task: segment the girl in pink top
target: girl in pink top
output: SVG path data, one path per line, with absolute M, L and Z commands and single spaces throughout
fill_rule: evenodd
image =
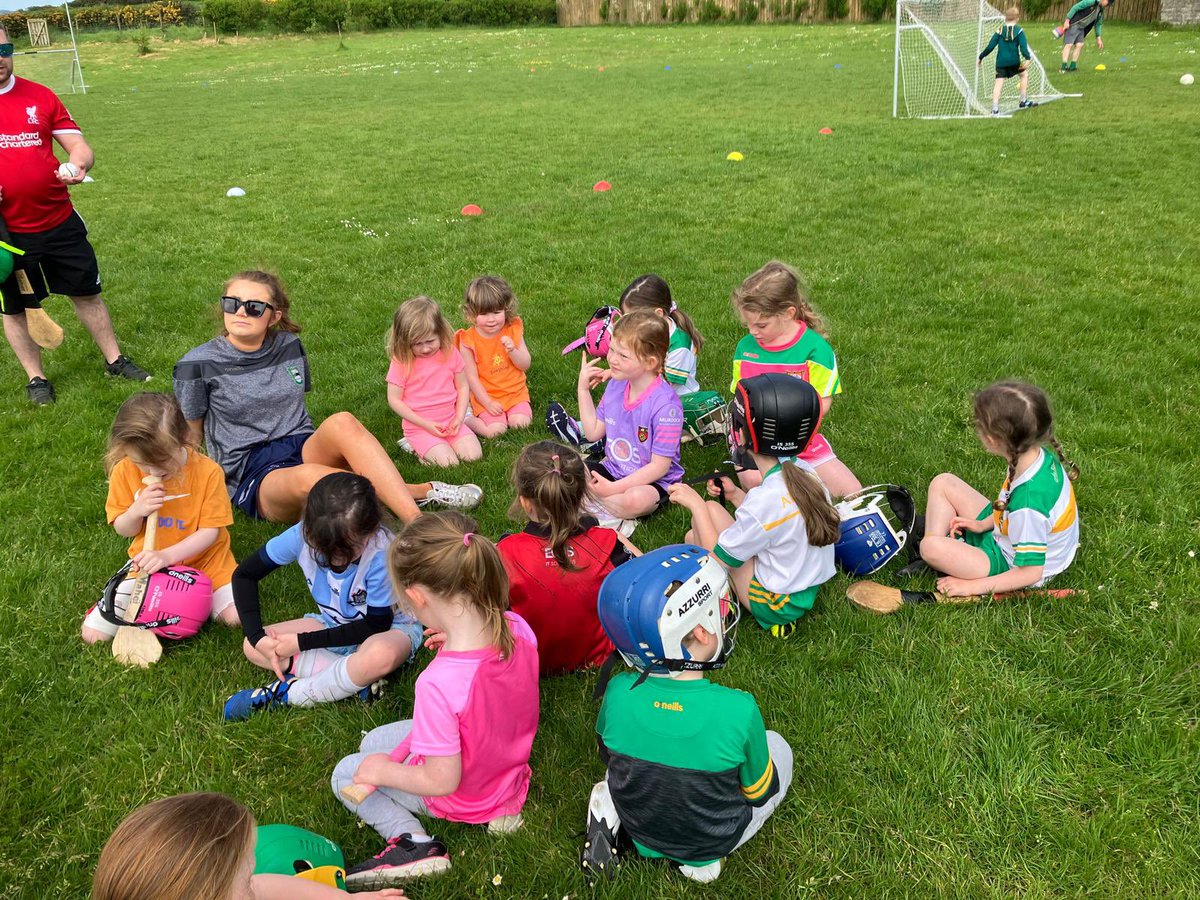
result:
M 437 654 L 416 682 L 413 719 L 374 729 L 361 742 L 360 751 L 339 761 L 332 776 L 333 791 L 352 813 L 377 830 L 387 843 L 380 853 L 347 871 L 347 885 L 365 891 L 393 885 L 407 878 L 449 870 L 451 863 L 445 844 L 426 833 L 417 815 L 487 826 L 494 833 L 518 829 L 531 775 L 529 759 L 538 720 L 538 657 L 535 636 L 523 619 L 508 609 L 508 580 L 495 544 L 474 532 L 475 521 L 456 513 L 423 514 L 395 538 L 388 552 L 388 568 L 411 614 L 427 625 L 428 644 Z M 340 793 L 354 784 L 377 787 L 358 803 Z
M 400 444 L 415 453 L 421 461 L 445 467 L 480 459 L 483 453 L 478 439 L 464 424 L 470 390 L 462 356 L 455 347 L 453 332 L 436 303 L 428 297 L 419 296 L 403 303 L 396 312 L 387 339 L 391 362 L 387 375 L 387 394 L 389 405 L 403 420 L 403 438 Z

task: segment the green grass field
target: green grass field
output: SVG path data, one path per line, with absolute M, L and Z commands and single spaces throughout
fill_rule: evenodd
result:
M 796 783 L 775 817 L 707 889 L 651 862 L 634 862 L 597 897 L 1196 897 L 1200 892 L 1198 518 L 1198 281 L 1195 123 L 1200 89 L 1179 87 L 1179 74 L 1197 69 L 1200 33 L 1112 24 L 1105 55 L 1086 50 L 1083 71 L 1057 86 L 1086 94 L 1006 121 L 926 122 L 891 119 L 892 32 L 886 26 L 454 31 L 324 37 L 165 44 L 139 59 L 131 43 L 85 43 L 82 52 L 90 93 L 66 99 L 97 153 L 96 182 L 72 189 L 100 255 L 107 296 L 125 349 L 168 389 L 173 362 L 215 332 L 222 279 L 245 266 L 271 266 L 287 280 L 314 371 L 313 418 L 348 408 L 392 447 L 400 425 L 385 404 L 383 334 L 397 303 L 419 292 L 438 298 L 457 323 L 462 288 L 475 274 L 498 272 L 514 284 L 528 326 L 535 407 L 573 395 L 575 364 L 558 353 L 592 311 L 643 271 L 659 271 L 707 335 L 700 381 L 721 388 L 740 329 L 726 300 L 739 279 L 775 256 L 802 268 L 830 325 L 846 388 L 824 430 L 863 482 L 899 481 L 921 497 L 931 476 L 951 468 L 988 493 L 998 489 L 1004 464 L 984 453 L 970 427 L 970 393 L 1001 376 L 1032 379 L 1052 395 L 1062 442 L 1080 465 L 1084 549 L 1060 584 L 1083 591 L 1076 599 L 913 610 L 878 619 L 848 608 L 843 575 L 827 585 L 815 613 L 786 644 L 745 623 L 724 683 L 750 690 L 797 753 Z M 366 711 L 354 702 L 222 724 L 224 697 L 265 679 L 241 657 L 240 635 L 211 627 L 148 671 L 129 671 L 77 640 L 80 618 L 126 550 L 104 519 L 103 445 L 116 406 L 135 389 L 112 381 L 61 297 L 48 305 L 70 334 L 45 361 L 60 398 L 54 408 L 29 408 L 13 355 L 0 353 L 1 505 L 9 533 L 1 548 L 0 891 L 6 897 L 84 897 L 106 835 L 136 805 L 177 792 L 212 788 L 239 797 L 265 822 L 293 822 L 335 838 L 354 862 L 379 845 L 330 795 L 327 775 L 364 729 L 410 714 L 415 668 L 395 676 L 383 701 Z M 589 893 L 574 865 L 589 787 L 603 773 L 594 751 L 591 675 L 546 682 L 525 830 L 501 841 L 475 828 L 437 823 L 455 858 L 451 874 L 411 886 L 412 897 L 574 898 Z M 494 537 L 509 528 L 507 470 L 521 443 L 544 436 L 541 427 L 488 444 L 483 461 L 460 472 L 490 491 L 478 517 Z M 310 604 L 298 571 L 271 578 L 263 602 L 275 619 L 300 615 Z M 640 527 L 633 540 L 645 548 L 682 539 L 686 518 L 674 509 Z M 240 558 L 278 530 L 238 518 L 232 536 Z M 684 464 L 699 469 L 718 460 L 718 451 L 686 450 Z M 1053 60 L 1049 27 L 1036 26 L 1032 45 Z M 397 457 L 406 478 L 427 478 L 411 457 Z M 473 201 L 487 214 L 464 221 L 457 210 Z

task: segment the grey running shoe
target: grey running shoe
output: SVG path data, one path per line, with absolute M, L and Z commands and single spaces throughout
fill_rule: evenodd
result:
M 478 485 L 472 484 L 453 485 L 437 481 L 432 481 L 429 492 L 423 500 L 418 501 L 419 507 L 434 503 L 447 507 L 463 509 L 470 509 L 476 507 L 482 499 L 483 491 Z

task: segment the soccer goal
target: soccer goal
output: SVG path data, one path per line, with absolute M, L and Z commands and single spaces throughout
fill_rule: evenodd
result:
M 64 3 L 67 28 L 63 30 L 49 26 L 45 19 L 33 18 L 27 20 L 28 31 L 27 44 L 14 52 L 14 56 L 20 56 L 19 76 L 41 83 L 58 93 L 86 93 L 69 3 Z
M 1003 13 L 984 0 L 897 0 L 896 19 L 893 115 L 924 118 L 965 118 L 991 115 L 995 51 L 980 67 L 976 65 L 978 55 L 1005 20 Z M 1069 96 L 1059 92 L 1050 84 L 1044 68 L 1031 48 L 1031 59 L 1028 65 L 1028 98 L 1039 104 Z M 1001 115 L 1010 115 L 1017 107 L 1019 96 L 1018 78 L 1006 81 L 1000 104 Z

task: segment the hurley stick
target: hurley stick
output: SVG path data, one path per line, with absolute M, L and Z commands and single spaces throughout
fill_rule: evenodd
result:
M 344 798 L 355 804 L 360 804 L 376 790 L 375 786 L 364 784 L 352 784 L 340 790 L 340 795 Z
M 43 349 L 55 349 L 62 343 L 64 334 L 62 328 L 40 307 L 32 307 L 25 310 L 26 321 L 30 336 Z M 0 247 L 13 254 L 15 263 L 15 257 L 24 253 L 12 244 L 12 239 L 4 220 L 0 216 Z M 34 290 L 25 271 L 19 268 L 14 268 L 14 273 L 20 294 L 32 297 Z
M 996 600 L 1040 596 L 1060 598 L 1073 596 L 1075 591 L 1071 589 L 1033 590 L 1023 590 L 987 595 L 952 597 L 937 591 L 911 591 L 894 588 L 868 581 L 853 583 L 847 590 L 847 598 L 858 607 L 881 615 L 893 613 L 907 605 L 938 604 L 969 604 L 988 599 Z
M 150 630 L 132 626 L 120 626 L 113 642 L 113 656 L 124 664 L 147 668 L 162 657 L 162 648 L 158 637 Z M 138 571 L 124 617 L 127 622 L 135 622 L 145 599 L 149 572 Z M 150 552 L 155 549 L 158 516 L 156 510 L 147 517 L 143 549 Z M 142 483 L 147 486 L 162 483 L 160 476 L 145 476 Z

